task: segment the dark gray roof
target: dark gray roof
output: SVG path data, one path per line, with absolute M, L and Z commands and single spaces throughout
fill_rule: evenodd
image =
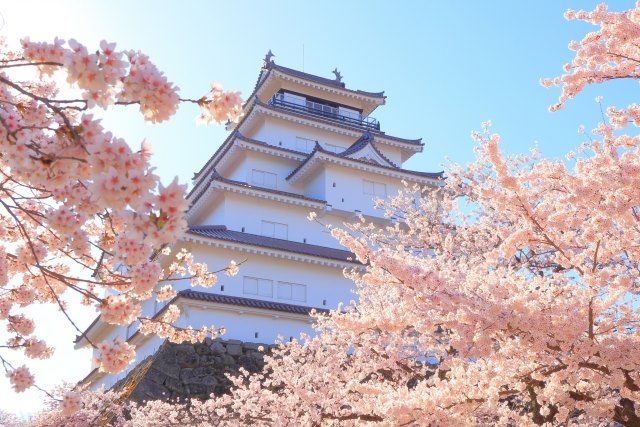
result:
M 270 148 L 277 151 L 286 152 L 303 156 L 307 156 L 307 153 L 270 144 L 254 139 L 246 137 L 239 132 L 236 128 L 227 138 L 215 153 L 209 158 L 205 164 L 194 176 L 194 178 L 199 176 L 208 169 L 215 168 L 217 161 L 212 163 L 213 160 L 219 153 L 224 154 L 231 148 L 232 144 L 229 144 L 230 141 L 237 138 L 250 143 Z M 189 196 L 195 191 L 195 187 L 190 191 Z
M 343 82 L 332 79 L 322 77 L 275 64 L 275 63 L 272 59 L 267 63 L 263 63 L 263 67 L 262 67 L 252 93 L 248 99 L 251 99 L 255 94 L 259 88 L 263 80 L 267 78 L 268 74 L 272 70 L 276 70 L 286 74 L 310 81 L 342 89 L 343 90 L 367 96 L 385 99 L 384 91 L 378 92 L 372 92 L 357 90 L 347 89 Z
M 387 162 L 394 167 L 398 167 L 398 166 L 377 149 L 373 143 L 373 135 L 367 131 L 360 138 L 344 151 L 340 153 L 335 153 L 342 157 L 347 157 L 360 151 L 369 145 L 377 154 Z
M 224 225 L 190 226 L 187 233 L 199 236 L 266 248 L 334 260 L 359 264 L 354 254 L 350 251 L 298 242 L 246 233 L 237 231 L 229 230 Z
M 347 89 L 344 83 L 339 81 L 314 75 L 293 69 L 279 65 L 277 65 L 273 62 L 271 62 L 268 67 L 292 76 L 326 85 L 335 87 L 367 96 L 373 97 L 384 98 L 384 91 L 380 92 L 372 92 Z
M 267 193 L 276 194 L 284 196 L 308 201 L 317 203 L 326 204 L 326 201 L 319 199 L 313 198 L 298 194 L 279 190 L 256 186 L 249 184 L 245 182 L 228 179 L 223 177 L 214 169 L 208 182 L 209 184 L 214 181 L 225 183 Z M 193 199 L 192 205 L 196 203 L 205 192 L 208 187 L 208 185 Z
M 311 119 L 322 123 L 326 123 L 331 125 L 358 131 L 362 131 L 362 127 L 356 126 L 340 121 L 336 121 L 312 114 L 306 114 L 303 112 L 299 112 L 292 109 L 285 109 L 264 103 L 257 97 L 255 99 L 255 104 L 274 111 L 282 111 L 295 116 L 307 119 Z M 391 140 L 409 145 L 422 147 L 425 143 L 422 143 L 422 138 L 414 139 L 409 139 L 388 135 L 381 131 L 373 131 L 373 134 Z
M 177 296 L 194 300 L 211 302 L 230 305 L 269 310 L 298 314 L 308 315 L 310 311 L 315 309 L 316 311 L 325 313 L 330 310 L 325 309 L 276 302 L 256 299 L 225 295 L 188 289 L 178 292 Z
M 393 167 L 351 158 L 343 156 L 343 153 L 338 154 L 325 150 L 317 143 L 316 144 L 313 150 L 302 163 L 291 172 L 286 178 L 288 180 L 298 172 L 308 162 L 318 153 L 322 153 L 331 157 L 345 159 L 350 161 L 384 169 L 391 170 L 410 175 L 418 176 L 426 178 L 439 179 L 444 179 L 444 171 L 438 172 L 423 172 L 408 170 L 397 167 Z

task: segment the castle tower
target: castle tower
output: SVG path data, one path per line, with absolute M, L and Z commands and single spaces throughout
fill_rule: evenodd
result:
M 371 113 L 386 102 L 384 93 L 348 89 L 336 68 L 334 79 L 320 77 L 277 65 L 268 52 L 256 84 L 244 107 L 244 116 L 220 147 L 195 175 L 189 196 L 188 231 L 177 247 L 186 247 L 198 262 L 207 262 L 211 271 L 226 266 L 230 260 L 245 261 L 236 277 L 221 276 L 212 289 L 192 288 L 186 280 L 174 286 L 181 292 L 171 302 L 183 310 L 177 326 L 213 325 L 227 329 L 224 338 L 250 342 L 273 343 L 279 335 L 287 340 L 303 332 L 312 333 L 309 311 L 332 309 L 353 299 L 352 282 L 343 276 L 343 270 L 359 266 L 353 255 L 332 238 L 326 228 L 306 218 L 313 210 L 322 223 L 338 226 L 355 220 L 360 215 L 384 225 L 389 223 L 375 207 L 372 200 L 394 195 L 402 186 L 402 181 L 435 187 L 441 184 L 442 173 L 425 173 L 403 169 L 401 164 L 424 148 L 420 139 L 407 139 L 385 134 Z M 137 360 L 130 368 L 158 350 L 162 339 L 137 333 L 136 323 L 127 328 L 108 325 L 97 318 L 85 332 L 93 343 L 123 335 L 137 347 Z M 95 370 L 84 380 L 108 388 L 128 373 L 104 374 Z M 143 315 L 160 316 L 167 304 L 150 300 L 143 306 Z M 86 338 L 79 338 L 77 347 L 89 346 Z

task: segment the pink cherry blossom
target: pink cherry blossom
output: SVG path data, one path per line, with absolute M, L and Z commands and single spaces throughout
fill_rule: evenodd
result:
M 32 386 L 34 378 L 30 373 L 27 367 L 24 365 L 7 373 L 7 376 L 12 386 L 17 393 L 22 392 Z
M 10 370 L 12 353 L 17 350 L 32 359 L 48 358 L 54 350 L 37 337 L 38 325 L 24 313 L 36 304 L 53 304 L 66 320 L 68 305 L 79 297 L 83 304 L 95 306 L 104 322 L 123 326 L 139 319 L 141 304 L 159 288 L 158 296 L 169 297 L 175 294 L 170 283 L 181 275 L 161 267 L 172 264 L 170 253 L 164 254 L 163 264 L 150 258 L 177 240 L 185 230 L 185 187 L 176 180 L 164 186 L 153 172 L 150 145 L 145 143 L 137 150 L 104 128 L 92 110 L 114 105 L 133 105 L 139 108 L 145 120 L 155 123 L 166 120 L 175 112 L 180 101 L 178 90 L 144 53 L 119 51 L 114 43 L 102 41 L 98 48 L 85 46 L 78 41 L 56 39 L 52 42 L 35 42 L 25 37 L 17 49 L 11 50 L 2 39 L 0 69 L 0 171 L 5 178 L 0 188 L 0 299 L 0 320 L 8 333 L 6 345 L 0 346 L 0 363 L 18 380 L 16 390 L 24 388 L 27 370 Z M 135 348 L 119 339 L 100 346 L 99 365 L 108 373 L 124 369 L 135 356 Z M 184 254 L 176 262 L 185 278 L 195 284 L 212 285 L 217 275 Z M 239 96 L 219 96 L 218 102 L 237 117 L 241 112 Z M 65 78 L 70 87 L 61 96 L 58 87 L 59 77 Z M 174 326 L 164 321 L 158 328 L 166 334 L 174 334 Z M 18 68 L 38 71 L 36 79 L 28 79 L 29 73 L 15 73 Z M 210 333 L 208 329 L 188 334 L 199 339 Z M 75 399 L 68 400 L 68 407 L 77 407 Z M 77 323 L 72 320 L 71 325 L 80 334 Z M 195 104 L 199 100 L 182 99 Z M 147 325 L 156 321 L 146 318 Z

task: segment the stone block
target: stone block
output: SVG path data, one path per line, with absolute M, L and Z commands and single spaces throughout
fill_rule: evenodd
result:
M 206 355 L 211 353 L 210 346 L 205 344 L 206 343 L 198 343 L 200 344 L 195 344 L 194 347 L 196 354 L 201 355 Z
M 221 356 L 222 364 L 223 366 L 227 366 L 236 365 L 236 361 L 232 356 L 228 354 L 225 354 Z
M 244 343 L 243 348 L 244 346 L 245 351 L 248 350 L 258 351 L 258 348 L 262 346 L 263 348 L 267 348 L 262 344 L 256 343 Z
M 214 341 L 210 346 L 210 348 L 213 354 L 223 354 L 227 352 L 226 348 L 222 343 L 218 341 Z
M 193 380 L 195 376 L 195 369 L 191 368 L 185 368 L 180 371 L 180 379 L 183 383 L 188 384 L 190 384 Z
M 176 360 L 177 364 L 182 368 L 197 367 L 199 358 L 195 351 L 194 346 L 182 344 L 177 347 L 175 352 Z
M 230 343 L 226 345 L 227 354 L 228 354 L 232 356 L 238 356 L 242 354 L 243 353 L 241 344 Z
M 180 367 L 177 362 L 174 352 L 166 352 L 158 356 L 159 357 L 153 363 L 152 367 L 167 376 L 175 379 L 179 378 Z
M 177 394 L 181 394 L 183 395 L 187 393 L 187 389 L 185 384 L 180 380 L 175 379 L 171 378 L 167 378 L 166 382 L 165 380 L 165 385 L 168 390 L 172 392 L 172 396 L 175 396 Z
M 150 368 L 147 372 L 144 377 L 144 379 L 151 382 L 151 383 L 158 384 L 163 384 L 167 377 L 168 376 L 156 368 L 155 370 L 155 364 L 154 366 Z
M 208 355 L 200 355 L 199 358 L 199 365 L 202 366 L 214 366 L 216 358 L 218 358 L 219 357 L 211 354 L 206 354 Z

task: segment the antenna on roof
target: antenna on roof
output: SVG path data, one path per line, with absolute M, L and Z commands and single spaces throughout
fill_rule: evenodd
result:
M 304 42 L 302 45 L 302 70 L 304 73 L 305 69 L 305 55 Z

